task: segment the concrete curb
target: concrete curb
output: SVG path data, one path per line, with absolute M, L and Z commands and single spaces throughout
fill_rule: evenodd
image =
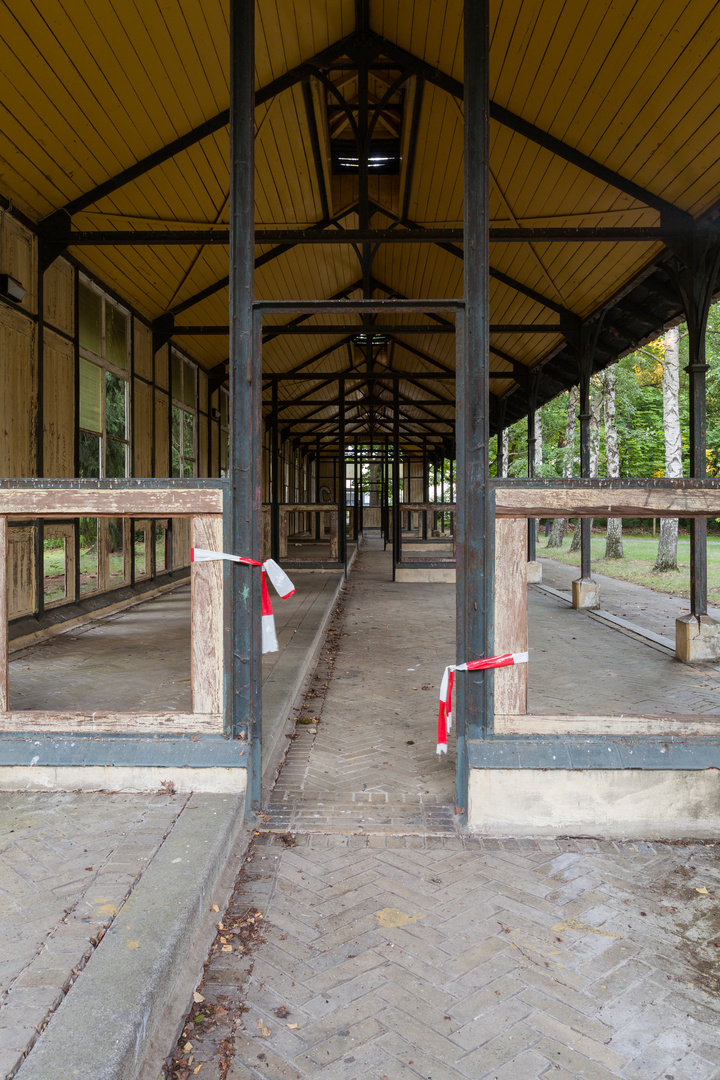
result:
M 16 1080 L 58 1080 L 59 1076 L 84 1080 L 154 1080 L 175 1042 L 216 930 L 217 914 L 211 910 L 212 903 L 225 910 L 249 836 L 244 827 L 244 799 L 226 795 L 193 796 L 77 980 L 16 1075 Z

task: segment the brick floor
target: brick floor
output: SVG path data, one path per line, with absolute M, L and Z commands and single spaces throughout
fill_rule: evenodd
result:
M 246 952 L 230 934 L 231 952 L 223 951 L 218 937 L 201 983 L 203 1021 L 179 1041 L 190 1048 L 180 1062 L 207 1080 L 257 1080 L 263 1078 L 463 1080 L 580 1077 L 590 1080 L 687 1080 L 720 1077 L 720 1032 L 717 891 L 720 887 L 720 852 L 717 845 L 679 846 L 564 840 L 482 842 L 454 837 L 344 836 L 312 833 L 289 840 L 267 833 L 258 837 L 223 925 L 250 912 L 262 914 L 262 942 Z

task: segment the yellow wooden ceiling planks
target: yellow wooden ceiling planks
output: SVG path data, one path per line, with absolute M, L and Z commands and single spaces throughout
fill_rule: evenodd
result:
M 190 58 L 185 64 L 185 73 L 196 89 L 202 83 L 203 93 L 198 95 L 198 100 L 207 116 L 220 112 L 228 107 L 229 99 L 229 0 L 183 0 L 180 10 L 184 25 L 181 43 L 182 55 Z M 161 0 L 165 20 L 177 39 L 175 4 L 165 0 Z

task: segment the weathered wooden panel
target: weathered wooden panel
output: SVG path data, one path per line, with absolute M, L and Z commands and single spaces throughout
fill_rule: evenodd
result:
M 176 490 L 168 488 L 112 490 L 79 490 L 71 488 L 45 488 L 26 490 L 9 488 L 0 490 L 0 513 L 15 517 L 123 516 L 146 517 L 159 517 L 176 514 L 184 515 L 220 513 L 222 509 L 222 491 L 218 489 Z
M 525 652 L 528 646 L 527 584 L 527 526 L 525 518 L 496 519 L 495 544 L 495 557 L 494 654 Z M 495 670 L 494 689 L 495 713 L 527 713 L 528 664 L 522 664 Z
M 650 488 L 585 489 L 557 486 L 558 487 L 496 488 L 496 512 L 498 516 L 576 516 L 621 517 L 720 516 L 720 488 L 699 489 L 695 488 L 665 490 Z
M 7 557 L 7 569 L 8 619 L 34 613 L 36 608 L 35 558 L 34 547 L 34 530 L 30 525 L 8 528 Z
M 167 734 L 198 733 L 213 734 L 222 732 L 222 716 L 217 714 L 199 714 L 176 712 L 146 713 L 80 712 L 49 712 L 30 710 L 0 714 L 0 732 L 86 732 L 122 734 L 127 733 Z
M 192 563 L 191 586 L 191 676 L 193 713 L 216 714 L 222 711 L 223 689 L 223 562 Z M 192 546 L 222 551 L 223 529 L 221 516 L 205 516 L 192 518 Z
M 207 414 L 208 410 L 208 376 L 202 369 L 198 369 L 198 406 L 200 411 Z
M 74 297 L 75 269 L 65 260 L 58 257 L 44 273 L 43 284 L 43 304 L 45 321 L 68 335 L 74 335 Z
M 155 477 L 170 476 L 170 453 L 168 407 L 168 398 L 166 394 L 155 391 Z
M 75 359 L 73 343 L 46 329 L 44 341 L 43 411 L 44 433 L 44 475 L 50 477 L 71 477 L 75 475 Z
M 8 648 L 8 603 L 7 570 L 8 559 L 7 542 L 8 524 L 6 519 L 0 517 L 0 712 L 6 712 L 9 706 Z
M 152 387 L 136 378 L 133 382 L 134 388 L 134 429 L 133 433 L 134 449 L 134 476 L 147 478 L 152 476 L 153 395 Z
M 0 213 L 3 233 L 3 264 L 0 272 L 7 273 L 19 281 L 26 291 L 22 304 L 18 305 L 19 310 L 37 313 L 37 290 L 36 286 L 37 274 L 37 245 L 32 232 L 8 213 Z
M 147 325 L 137 318 L 133 318 L 134 348 L 134 364 L 135 374 L 152 383 L 154 370 L 152 348 L 152 331 Z
M 208 469 L 208 421 L 206 416 L 199 414 L 198 419 L 197 446 L 197 454 L 198 476 L 206 476 L 210 475 Z
M 3 304 L 0 308 L 0 434 L 0 477 L 27 477 L 35 474 L 35 440 L 37 404 L 36 328 L 34 323 L 20 311 Z
M 168 366 L 169 346 L 164 346 L 155 353 L 154 360 L 155 381 L 156 385 L 169 392 L 169 373 Z
M 191 529 L 191 521 L 187 518 L 173 518 L 172 527 L 172 542 L 173 568 L 178 569 L 190 565 Z M 199 513 L 218 513 L 217 503 L 212 510 L 204 510 Z

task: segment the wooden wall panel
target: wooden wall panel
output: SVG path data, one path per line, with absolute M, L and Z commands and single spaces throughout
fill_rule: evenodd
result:
M 198 404 L 200 412 L 208 413 L 208 378 L 206 373 L 202 369 L 198 369 Z
M 528 646 L 527 586 L 527 524 L 525 518 L 498 518 L 496 522 L 495 541 L 495 611 L 494 654 L 525 652 Z M 496 670 L 494 681 L 494 706 L 496 715 L 527 713 L 527 687 L 528 665 L 522 664 Z
M 145 323 L 134 317 L 133 322 L 134 344 L 134 358 L 135 374 L 152 383 L 153 377 L 152 331 Z
M 169 392 L 168 371 L 168 358 L 169 346 L 166 345 L 155 354 L 154 361 L 155 381 L 156 385 Z
M 44 273 L 43 288 L 43 304 L 45 321 L 64 333 L 72 336 L 74 332 L 74 292 L 75 272 L 73 267 L 65 260 L 58 257 Z
M 173 518 L 172 539 L 173 546 L 172 550 L 173 558 L 173 569 L 178 569 L 190 565 L 191 529 L 191 519 L 185 518 Z
M 0 272 L 7 273 L 19 281 L 26 291 L 22 304 L 18 305 L 18 309 L 33 313 L 37 313 L 37 254 L 36 243 L 31 232 L 8 213 L 0 210 L 0 223 L 3 233 L 3 265 Z
M 193 713 L 222 713 L 223 690 L 223 562 L 193 563 L 191 579 L 191 680 Z M 192 518 L 192 545 L 210 550 L 222 550 L 223 532 L 222 516 Z
M 43 407 L 44 437 L 44 475 L 48 477 L 71 477 L 75 475 L 75 366 L 74 345 L 46 328 L 44 340 Z
M 155 396 L 155 477 L 168 477 L 170 473 L 170 456 L 168 421 L 168 395 L 156 391 Z
M 36 608 L 35 567 L 33 536 L 35 531 L 32 526 L 8 527 L 7 589 L 8 595 L 8 619 L 34 613 Z
M 36 459 L 35 442 L 37 406 L 36 328 L 34 323 L 19 310 L 0 303 L 0 476 L 10 478 L 34 476 Z
M 198 414 L 198 429 L 197 460 L 198 466 L 197 475 L 201 477 L 205 477 L 210 475 L 208 468 L 208 421 L 206 415 Z
M 153 388 L 140 380 L 134 379 L 134 422 L 133 441 L 134 477 L 152 477 L 153 395 Z

